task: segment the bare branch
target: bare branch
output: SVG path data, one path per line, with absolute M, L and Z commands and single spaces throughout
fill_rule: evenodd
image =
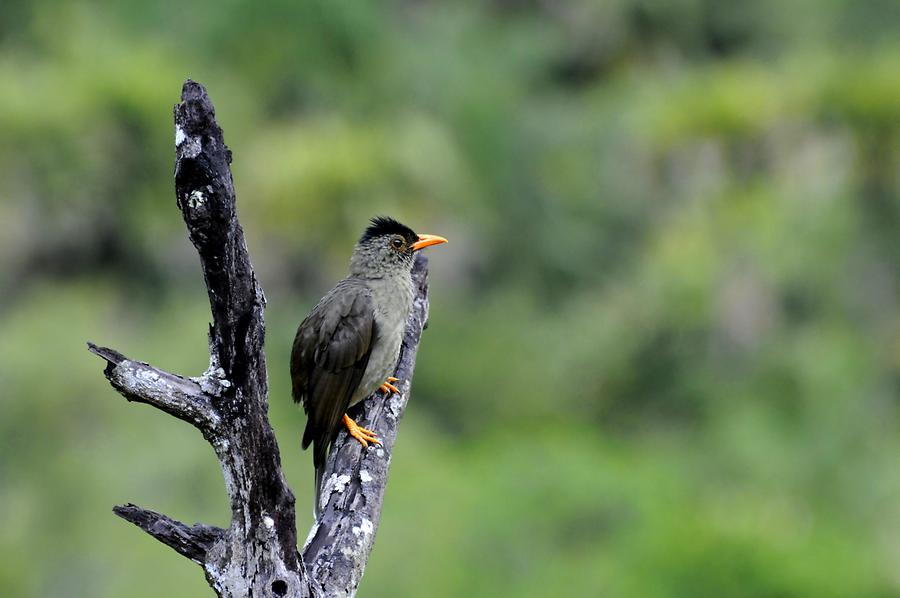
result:
M 294 497 L 283 476 L 278 445 L 268 419 L 268 387 L 264 348 L 265 328 L 263 314 L 265 299 L 254 274 L 243 231 L 237 219 L 236 200 L 230 168 L 231 156 L 215 118 L 215 109 L 203 86 L 189 80 L 183 85 L 181 101 L 174 109 L 176 132 L 176 158 L 175 175 L 176 197 L 191 239 L 198 252 L 208 291 L 213 321 L 210 337 L 211 369 L 221 369 L 231 385 L 211 401 L 222 420 L 224 442 L 214 444 L 222 467 L 232 512 L 228 551 L 217 554 L 211 570 L 241 572 L 255 584 L 246 590 L 256 595 L 274 591 L 265 584 L 273 575 L 293 588 L 299 587 L 304 575 L 297 554 Z M 240 595 L 243 591 L 233 578 L 217 584 L 217 591 Z
M 186 557 L 201 565 L 205 564 L 207 554 L 211 547 L 225 534 L 225 530 L 216 527 L 199 524 L 189 527 L 164 515 L 129 503 L 125 505 L 119 505 L 113 508 L 113 512 L 120 517 L 130 522 Z
M 413 277 L 417 290 L 413 308 L 401 349 L 401 353 L 395 375 L 399 380 L 397 386 L 401 392 L 386 399 L 377 392 L 363 402 L 364 414 L 360 421 L 361 425 L 376 432 L 383 444 L 363 449 L 359 443 L 343 432 L 338 437 L 327 462 L 322 495 L 323 509 L 309 534 L 303 554 L 311 578 L 327 596 L 345 596 L 354 594 L 363 575 L 379 523 L 393 447 L 397 436 L 400 420 L 408 403 L 418 346 L 428 319 L 427 257 L 419 253 L 413 271 Z
M 213 438 L 220 423 L 220 418 L 198 382 L 169 373 L 142 362 L 132 361 L 115 350 L 88 343 L 89 350 L 109 362 L 103 372 L 114 388 L 128 400 L 151 405 L 177 418 L 190 423 L 202 431 L 207 438 Z
M 243 231 L 236 214 L 236 198 L 230 168 L 232 153 L 225 144 L 223 134 L 215 119 L 215 108 L 202 85 L 188 79 L 183 86 L 181 102 L 175 106 L 176 148 L 175 184 L 177 201 L 188 229 L 190 239 L 199 253 L 213 318 L 212 335 L 215 347 L 214 359 L 224 370 L 228 379 L 242 375 L 245 370 L 258 375 L 257 369 L 265 367 L 264 358 L 260 364 L 253 363 L 262 355 L 264 295 L 256 280 L 247 249 Z

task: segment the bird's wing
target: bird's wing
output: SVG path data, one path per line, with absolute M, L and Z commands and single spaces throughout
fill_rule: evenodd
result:
M 291 359 L 291 371 L 294 401 L 303 403 L 308 419 L 302 443 L 304 449 L 314 442 L 314 463 L 317 469 L 323 467 L 328 448 L 339 431 L 340 424 L 367 366 L 376 334 L 373 302 L 368 288 L 360 282 L 352 279 L 345 279 L 323 298 L 299 327 L 294 342 Z

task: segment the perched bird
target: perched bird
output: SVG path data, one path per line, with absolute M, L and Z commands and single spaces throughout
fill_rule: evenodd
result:
M 415 252 L 426 247 L 448 242 L 441 236 L 414 233 L 410 228 L 390 218 L 375 217 L 355 246 L 350 262 L 350 273 L 322 298 L 300 325 L 295 336 L 291 358 L 292 393 L 294 402 L 302 403 L 308 419 L 302 441 L 303 450 L 313 443 L 313 460 L 316 471 L 316 513 L 319 509 L 322 474 L 329 450 L 342 426 L 365 447 L 370 442 L 379 442 L 374 432 L 359 426 L 345 411 L 379 389 L 387 394 L 400 391 L 391 383 L 398 381 L 391 376 L 397 365 L 401 343 L 412 306 L 415 292 L 411 274 Z

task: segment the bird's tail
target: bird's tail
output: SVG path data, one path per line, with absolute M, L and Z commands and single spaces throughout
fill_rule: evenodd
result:
M 314 453 L 315 483 L 314 518 L 318 518 L 322 508 L 321 499 L 323 479 L 328 452 L 328 445 L 314 440 Z
M 315 472 L 315 485 L 314 492 L 315 490 L 314 513 L 314 519 L 317 519 L 321 511 L 321 496 L 324 467 L 316 467 Z

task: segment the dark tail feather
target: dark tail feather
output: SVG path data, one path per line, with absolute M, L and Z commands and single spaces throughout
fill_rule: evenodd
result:
M 313 459 L 315 470 L 315 506 L 314 517 L 318 518 L 322 505 L 320 504 L 321 500 L 322 485 L 329 445 L 316 439 L 314 443 L 314 459 Z
M 315 495 L 314 518 L 318 520 L 318 516 L 321 511 L 321 497 L 324 468 L 316 468 L 315 473 Z

